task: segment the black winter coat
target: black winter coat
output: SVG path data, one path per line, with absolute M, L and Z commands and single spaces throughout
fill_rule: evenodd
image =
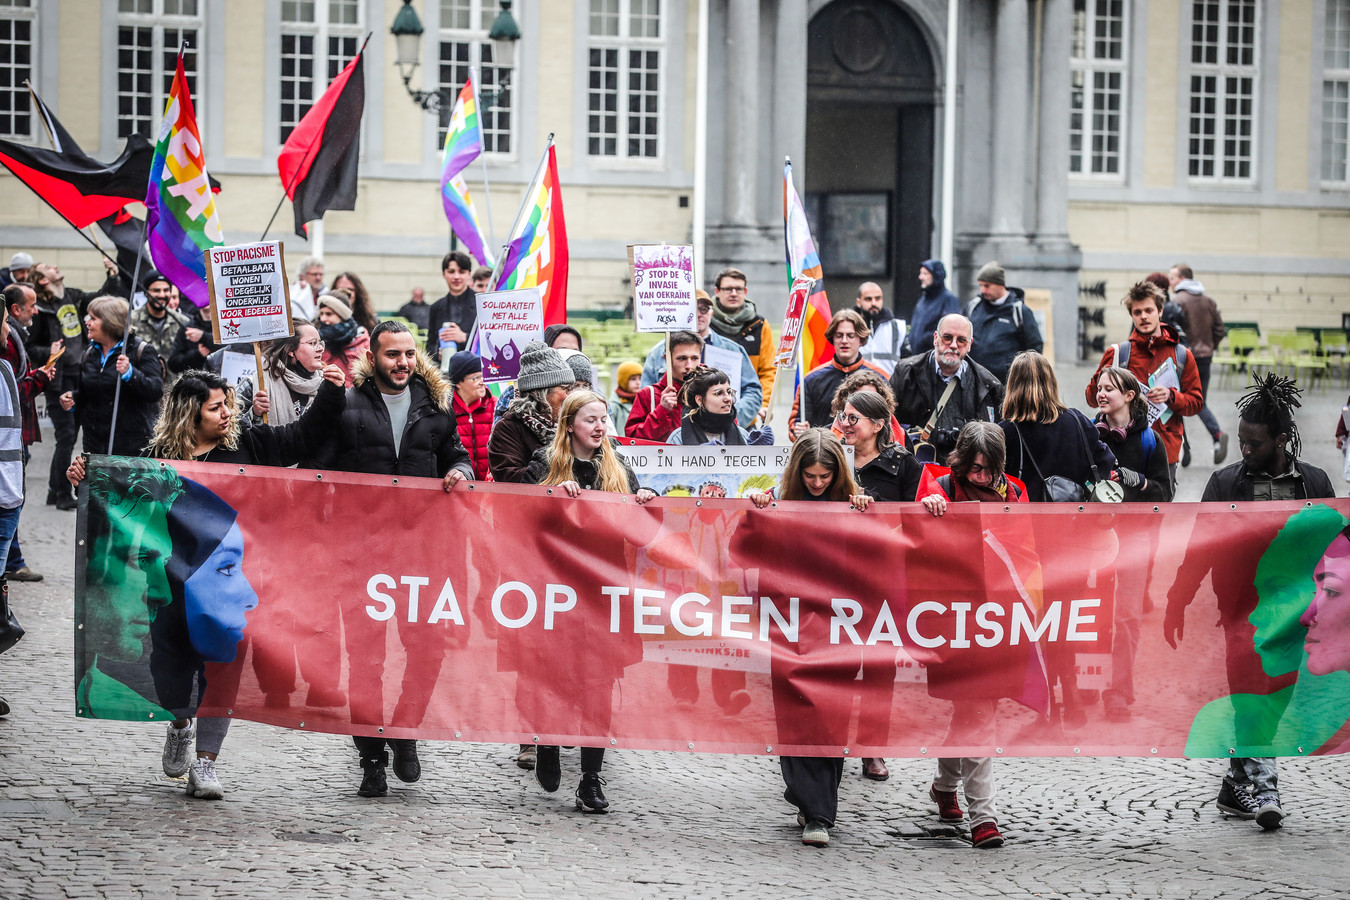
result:
M 1201 498 L 1201 502 L 1237 502 L 1253 500 L 1253 481 L 1243 461 L 1239 460 L 1216 471 L 1211 475 Z M 1295 465 L 1301 477 L 1297 491 L 1297 498 L 1301 500 L 1334 498 L 1336 494 L 1325 471 L 1300 459 L 1295 459 Z
M 1057 475 L 1085 485 L 1093 480 L 1091 466 L 1095 462 L 1098 477 L 1105 480 L 1118 463 L 1111 451 L 1100 439 L 1095 425 L 1077 410 L 1069 409 L 1060 415 L 1055 422 L 1044 424 L 1028 422 L 1015 423 L 1006 420 L 998 423 L 1005 435 L 1007 450 L 1005 471 L 1026 483 L 1031 502 L 1043 502 L 1047 499 L 1044 483 L 1037 475 L 1037 467 L 1042 477 Z
M 396 453 L 388 409 L 365 362 L 359 362 L 353 373 L 355 384 L 346 392 L 346 405 L 334 434 L 305 467 L 375 474 L 442 478 L 453 468 L 458 468 L 471 481 L 474 477 L 471 461 L 460 440 L 451 401 L 452 389 L 441 373 L 420 356 L 419 363 L 409 385 L 412 395 L 408 418 L 399 448 Z
M 1123 438 L 1109 432 L 1104 433 L 1098 426 L 1098 435 L 1112 452 L 1120 466 L 1130 469 L 1144 476 L 1147 482 L 1144 488 L 1124 487 L 1125 502 L 1166 502 L 1171 500 L 1175 490 L 1171 482 L 1166 450 L 1161 436 L 1154 432 L 1154 446 L 1152 452 L 1145 457 L 1143 435 L 1146 424 L 1146 418 L 1132 421 Z M 1099 414 L 1094 421 L 1101 423 L 1104 419 L 1104 414 Z
M 937 451 L 937 461 L 943 464 L 955 445 L 960 430 L 968 421 L 985 421 L 996 422 L 1001 414 L 1003 386 L 992 373 L 968 358 L 965 375 L 957 376 L 959 385 L 940 415 L 930 439 Z M 901 360 L 892 374 L 890 384 L 896 398 L 895 418 L 904 426 L 921 427 L 925 425 L 947 386 L 938 375 L 933 358 L 933 350 Z
M 891 502 L 915 502 L 923 471 L 923 465 L 909 452 L 900 450 L 893 445 L 883 450 L 881 454 L 861 468 L 855 469 L 855 477 L 863 491 L 876 500 Z
M 118 402 L 118 413 L 113 455 L 143 456 L 158 416 L 163 387 L 163 365 L 152 345 L 133 337 L 133 346 L 127 354 L 131 363 L 130 376 L 122 385 Z M 76 384 L 72 389 L 75 399 L 74 411 L 84 432 L 84 450 L 90 453 L 107 454 L 116 386 L 121 376 L 116 372 L 116 358 L 124 352 L 120 344 L 103 363 L 99 346 L 92 343 L 84 352 Z
M 55 393 L 73 390 L 77 385 L 84 352 L 87 345 L 87 333 L 83 321 L 90 301 L 101 294 L 118 292 L 107 290 L 115 280 L 110 277 L 99 291 L 93 293 L 67 287 L 63 298 L 46 300 L 39 298 L 36 312 L 29 327 L 26 347 L 30 360 L 39 361 L 34 364 L 37 368 L 49 358 L 51 344 L 61 342 L 66 351 L 57 365 L 57 375 L 51 386 Z
M 440 361 L 439 331 L 443 322 L 454 322 L 468 335 L 472 333 L 476 320 L 476 293 L 469 287 L 464 292 L 457 297 L 447 294 L 433 303 L 428 313 L 428 325 L 425 348 L 428 355 L 433 361 Z M 458 350 L 467 349 L 461 345 Z
M 204 346 L 210 354 L 223 346 L 214 342 L 211 324 L 203 321 L 198 314 L 194 323 L 180 329 L 175 339 L 168 363 L 169 370 L 177 374 L 192 370 L 210 371 L 208 356 L 200 351 Z M 197 341 L 188 340 L 187 333 L 190 327 L 202 330 L 201 338 Z
M 325 438 L 336 430 L 345 404 L 345 389 L 325 380 L 300 418 L 282 427 L 259 424 L 249 425 L 249 415 L 243 415 L 243 425 L 235 450 L 219 447 L 195 459 L 205 462 L 286 467 L 314 457 Z

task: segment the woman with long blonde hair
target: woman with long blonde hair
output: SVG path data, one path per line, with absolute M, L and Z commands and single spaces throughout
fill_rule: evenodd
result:
M 616 446 L 607 433 L 608 407 L 602 396 L 592 391 L 580 390 L 567 395 L 559 411 L 557 430 L 551 445 L 535 452 L 526 473 L 527 482 L 559 487 L 568 498 L 580 497 L 582 489 L 634 494 L 637 504 L 645 504 L 657 496 L 652 490 L 640 488 L 635 475 L 617 453 Z M 608 728 L 616 662 L 603 657 L 604 651 L 580 646 L 572 648 L 574 668 L 558 676 L 572 679 L 577 687 L 577 703 L 583 721 L 591 722 L 597 728 Z M 584 813 L 606 813 L 610 804 L 602 791 L 604 747 L 584 747 L 580 750 L 582 777 L 576 792 L 576 807 Z M 546 792 L 556 792 L 561 782 L 560 747 L 539 745 L 536 755 L 535 776 Z

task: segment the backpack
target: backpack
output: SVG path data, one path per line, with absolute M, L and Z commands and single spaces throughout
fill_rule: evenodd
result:
M 1130 355 L 1129 340 L 1112 345 L 1113 359 L 1113 366 L 1128 369 L 1128 363 Z M 1175 359 L 1178 369 L 1178 380 L 1181 376 L 1185 368 L 1185 364 L 1189 351 L 1185 345 L 1179 342 L 1175 346 Z
M 1014 300 L 1012 307 L 1012 319 L 1016 329 L 1020 332 L 1022 327 L 1023 319 L 1023 310 L 1024 302 L 1020 298 Z M 981 298 L 977 298 L 968 303 L 964 310 L 964 314 L 967 319 L 970 319 L 977 305 L 981 302 Z

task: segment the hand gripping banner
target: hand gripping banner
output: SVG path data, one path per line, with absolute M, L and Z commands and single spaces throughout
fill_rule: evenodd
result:
M 81 495 L 75 617 L 76 711 L 82 717 L 157 721 L 197 713 L 342 734 L 770 754 L 907 757 L 1004 755 L 1251 756 L 1338 753 L 1350 746 L 1350 541 L 1345 532 L 1350 503 L 953 505 L 938 519 L 916 504 L 875 504 L 863 514 L 841 504 L 784 503 L 759 511 L 745 501 L 662 497 L 640 508 L 631 497 L 590 492 L 575 500 L 546 488 L 475 483 L 446 494 L 434 480 L 95 457 Z

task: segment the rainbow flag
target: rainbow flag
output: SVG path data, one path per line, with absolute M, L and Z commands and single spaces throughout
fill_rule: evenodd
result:
M 147 237 L 150 255 L 156 267 L 199 308 L 209 304 L 203 251 L 225 243 L 205 163 L 202 145 L 180 52 L 152 162 L 145 203 L 147 210 Z
M 512 290 L 538 286 L 543 300 L 545 325 L 563 323 L 567 317 L 567 283 L 569 254 L 554 144 L 551 134 L 547 147 L 512 228 L 502 260 L 495 273 L 491 290 Z
M 462 174 L 465 169 L 485 151 L 477 104 L 474 73 L 471 69 L 456 101 L 449 123 L 444 148 L 444 161 L 441 179 L 441 191 L 444 209 L 453 231 L 478 261 L 489 266 L 495 265 L 491 250 L 480 226 L 477 213 Z
M 786 161 L 784 171 L 784 209 L 786 254 L 788 281 L 790 286 L 800 275 L 816 279 L 808 298 L 801 329 L 800 348 L 800 371 L 805 373 L 830 360 L 833 355 L 833 348 L 824 336 L 832 315 L 823 284 L 823 269 L 812 237 L 804 208 L 794 186 L 790 161 Z

